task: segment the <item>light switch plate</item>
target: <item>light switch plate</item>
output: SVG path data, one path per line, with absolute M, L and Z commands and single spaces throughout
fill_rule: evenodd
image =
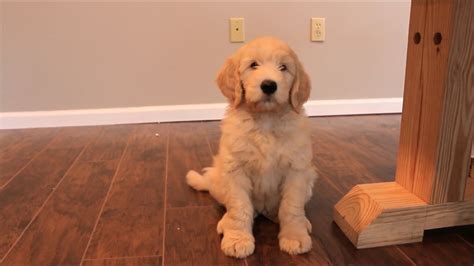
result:
M 245 40 L 244 18 L 230 18 L 229 23 L 230 29 L 229 27 L 230 35 L 230 42 L 244 42 Z

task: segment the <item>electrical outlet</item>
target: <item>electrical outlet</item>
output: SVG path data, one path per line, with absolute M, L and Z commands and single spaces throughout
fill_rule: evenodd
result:
M 325 18 L 311 18 L 311 41 L 317 41 L 321 42 L 325 40 Z
M 230 42 L 244 42 L 245 40 L 244 22 L 244 18 L 230 18 L 229 23 L 230 29 L 229 27 L 230 33 Z

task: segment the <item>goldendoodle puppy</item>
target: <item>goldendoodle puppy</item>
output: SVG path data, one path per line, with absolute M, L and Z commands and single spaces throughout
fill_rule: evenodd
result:
M 191 170 L 187 175 L 187 183 L 197 190 L 210 192 L 213 197 L 226 208 L 226 212 L 217 225 L 218 234 L 223 234 L 221 248 L 226 255 L 242 258 L 252 254 L 255 246 L 252 228 L 255 215 L 262 214 L 280 224 L 279 243 L 281 250 L 296 255 L 311 250 L 311 225 L 305 215 L 304 206 L 311 196 L 313 184 L 317 176 L 312 163 L 312 148 L 307 117 L 302 106 L 308 99 L 310 92 L 310 81 L 295 53 L 286 43 L 271 37 L 262 37 L 252 41 L 242 47 L 226 61 L 217 78 L 217 84 L 230 103 L 221 125 L 222 135 L 218 154 L 214 158 L 213 166 L 205 169 L 203 175 Z

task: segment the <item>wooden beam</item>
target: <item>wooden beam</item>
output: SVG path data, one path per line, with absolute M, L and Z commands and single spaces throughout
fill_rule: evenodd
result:
M 474 1 L 456 0 L 454 7 L 454 12 L 453 26 L 450 44 L 449 59 L 447 63 L 447 75 L 444 86 L 443 110 L 437 154 L 434 187 L 431 202 L 436 203 L 450 202 L 463 200 L 466 179 L 469 174 L 472 143 L 472 136 L 474 136 L 474 25 Z
M 425 20 L 423 31 L 420 30 L 422 41 L 417 45 L 411 35 L 409 39 L 403 112 L 396 178 L 397 182 L 428 203 L 442 203 L 462 200 L 466 181 L 473 128 L 474 101 L 472 64 L 474 60 L 474 49 L 471 45 L 474 41 L 474 18 L 474 5 L 472 1 L 436 0 L 431 1 L 413 1 L 412 6 L 410 28 L 410 34 L 421 29 L 421 17 Z
M 437 159 L 442 154 L 437 154 L 438 148 L 440 141 L 440 128 L 443 127 L 442 123 L 442 116 L 444 108 L 443 103 L 443 97 L 447 97 L 445 88 L 448 59 L 453 15 L 453 1 L 440 0 L 427 3 L 425 34 L 426 41 L 423 46 L 423 53 L 421 78 L 424 82 L 420 88 L 422 90 L 421 113 L 419 123 L 420 130 L 417 135 L 419 141 L 415 163 L 414 174 L 408 178 L 413 178 L 413 193 L 429 203 L 433 203 L 432 199 L 434 190 L 433 187 L 437 177 L 436 168 Z M 437 46 L 434 42 L 434 34 L 440 33 L 442 40 Z
M 397 160 L 396 182 L 357 185 L 335 205 L 334 220 L 357 248 L 363 248 L 422 241 L 424 230 L 461 225 L 474 224 L 474 173 L 468 178 L 474 125 L 474 15 L 474 1 L 454 0 L 413 0 L 411 12 L 404 100 L 399 149 Z
M 411 178 L 414 174 L 419 139 L 418 134 L 419 134 L 422 94 L 422 84 L 421 73 L 423 49 L 423 45 L 425 41 L 430 41 L 426 38 L 425 31 L 426 9 L 427 7 L 426 0 L 413 0 L 411 6 L 411 13 L 410 17 L 406 67 L 405 76 L 405 84 L 403 104 L 403 114 L 401 122 L 401 126 L 399 148 L 397 158 L 397 167 L 396 178 L 397 182 L 409 191 L 413 191 L 413 185 L 414 179 Z
M 365 248 L 422 241 L 424 230 L 454 226 L 474 224 L 474 201 L 464 202 L 459 202 L 431 205 L 418 198 L 395 182 L 381 183 L 359 185 L 355 186 L 334 208 L 334 220 L 346 235 L 357 248 Z

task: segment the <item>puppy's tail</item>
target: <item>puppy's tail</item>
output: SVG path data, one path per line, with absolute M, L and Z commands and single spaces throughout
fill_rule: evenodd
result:
M 204 170 L 204 174 L 202 175 L 197 172 L 192 170 L 187 173 L 186 178 L 187 184 L 199 191 L 209 191 L 210 185 L 210 173 L 212 170 L 212 168 L 205 168 Z

